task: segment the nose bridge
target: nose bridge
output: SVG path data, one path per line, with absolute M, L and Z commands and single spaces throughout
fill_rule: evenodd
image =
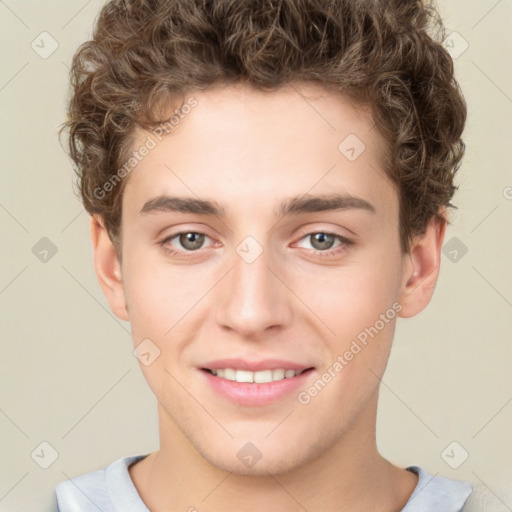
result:
M 247 237 L 238 247 L 232 261 L 232 269 L 224 286 L 222 300 L 218 303 L 217 320 L 221 326 L 227 327 L 238 332 L 241 336 L 248 337 L 256 336 L 270 327 L 284 326 L 290 322 L 291 314 L 291 304 L 286 288 L 268 267 L 273 268 L 271 254 L 251 237 Z

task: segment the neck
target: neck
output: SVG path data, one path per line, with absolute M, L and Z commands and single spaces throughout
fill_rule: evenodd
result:
M 395 511 L 403 508 L 418 482 L 416 475 L 393 466 L 378 454 L 375 441 L 375 429 L 377 401 L 377 395 L 368 404 L 350 427 L 331 448 L 313 461 L 287 473 L 263 476 L 240 475 L 220 469 L 209 462 L 198 453 L 164 410 L 159 407 L 161 449 L 130 467 L 129 472 L 142 499 L 151 510 L 176 510 L 210 512 L 250 512 L 261 509 L 272 511 L 289 512 L 303 510 L 331 510 L 356 512 L 370 510 Z

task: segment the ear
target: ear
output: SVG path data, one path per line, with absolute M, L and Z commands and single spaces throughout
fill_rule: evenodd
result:
M 414 316 L 423 310 L 431 300 L 439 273 L 442 246 L 446 229 L 446 211 L 441 209 L 438 216 L 432 218 L 423 234 L 417 236 L 412 240 L 409 252 L 404 257 L 404 271 L 399 300 L 402 306 L 399 316 L 406 318 Z
M 128 322 L 129 318 L 122 279 L 121 265 L 115 248 L 102 222 L 95 216 L 91 215 L 90 232 L 94 256 L 94 265 L 96 274 L 100 285 L 113 313 L 119 318 Z

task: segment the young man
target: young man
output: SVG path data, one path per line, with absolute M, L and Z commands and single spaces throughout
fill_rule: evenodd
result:
M 462 132 L 467 111 L 453 74 L 452 62 L 431 30 L 442 27 L 433 8 L 417 1 L 341 0 L 131 0 L 107 2 L 98 19 L 93 38 L 75 54 L 72 71 L 73 92 L 69 108 L 70 153 L 76 164 L 83 201 L 90 215 L 96 274 L 114 314 L 131 324 L 136 357 L 158 402 L 160 449 L 154 453 L 121 458 L 110 466 L 57 485 L 59 510 L 247 512 L 252 511 L 461 511 L 471 491 L 470 484 L 433 476 L 416 466 L 405 469 L 394 466 L 378 453 L 375 437 L 378 390 L 388 360 L 397 318 L 414 316 L 428 305 L 436 284 L 454 176 L 463 154 Z

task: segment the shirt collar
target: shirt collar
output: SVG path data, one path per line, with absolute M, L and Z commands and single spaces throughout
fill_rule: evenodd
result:
M 411 466 L 406 469 L 417 474 L 419 478 L 417 485 L 414 491 L 406 505 L 400 512 L 437 512 L 441 510 L 444 512 L 461 512 L 466 501 L 472 491 L 472 486 L 467 482 L 450 479 L 430 474 L 417 466 Z

